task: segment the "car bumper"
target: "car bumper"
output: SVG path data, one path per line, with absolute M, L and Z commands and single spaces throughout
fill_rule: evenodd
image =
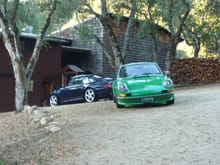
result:
M 96 93 L 98 98 L 109 98 L 107 97 L 112 98 L 112 89 L 110 88 L 108 89 L 103 89 L 105 90 L 101 89 L 103 90 L 97 90 Z
M 142 96 L 123 96 L 125 97 L 118 96 L 117 99 L 117 103 L 121 105 L 132 105 L 145 104 L 150 103 L 154 104 L 159 103 L 165 103 L 169 101 L 174 100 L 174 93 L 165 93 L 161 94 L 152 95 Z

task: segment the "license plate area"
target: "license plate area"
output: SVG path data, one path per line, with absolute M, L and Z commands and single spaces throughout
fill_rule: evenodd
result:
M 143 98 L 142 101 L 144 103 L 149 103 L 153 102 L 154 98 L 153 100 L 153 97 L 146 97 L 148 98 Z

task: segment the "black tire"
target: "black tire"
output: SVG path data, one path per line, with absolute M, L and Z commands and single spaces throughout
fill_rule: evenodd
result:
M 117 108 L 124 108 L 124 105 L 118 104 L 117 98 L 114 97 L 114 101 L 116 105 Z
M 170 105 L 174 104 L 175 100 L 173 99 L 174 100 L 167 101 L 167 103 L 165 104 Z
M 50 96 L 49 101 L 49 105 L 52 107 L 59 105 L 59 98 L 55 95 L 54 94 Z
M 116 101 L 116 107 L 119 108 L 124 108 L 124 105 L 118 104 Z
M 87 88 L 84 93 L 84 99 L 85 101 L 90 103 L 96 101 L 96 94 L 94 90 L 95 89 L 89 88 Z

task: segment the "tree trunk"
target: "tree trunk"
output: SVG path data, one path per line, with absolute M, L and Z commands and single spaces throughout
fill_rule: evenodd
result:
M 194 48 L 194 57 L 197 58 L 199 57 L 200 47 L 200 45 L 196 45 Z
M 199 53 L 201 44 L 200 39 L 196 34 L 195 32 L 194 32 L 189 29 L 188 30 L 184 24 L 183 29 L 183 34 L 185 41 L 187 44 L 188 45 L 193 47 L 194 51 L 194 58 L 198 58 L 199 57 Z M 187 37 L 189 35 L 192 39 L 191 43 L 190 41 Z
M 176 55 L 176 49 L 179 42 L 181 38 L 181 34 L 182 34 L 184 28 L 184 24 L 191 10 L 190 4 L 185 0 L 182 1 L 186 10 L 182 15 L 183 16 L 179 15 L 178 19 L 178 23 L 177 28 L 173 23 L 175 19 L 174 18 L 174 5 L 175 1 L 173 0 L 169 0 L 168 2 L 169 6 L 168 17 L 168 23 L 169 29 L 171 33 L 171 41 L 170 50 L 167 55 L 166 60 L 166 70 L 169 70 L 170 68 L 171 63 L 173 59 Z
M 150 34 L 152 39 L 152 51 L 151 60 L 155 62 L 158 62 L 157 56 L 158 50 L 157 42 L 154 30 L 154 26 L 151 22 L 150 26 L 151 30 Z
M 104 26 L 105 33 L 110 43 L 110 46 L 112 50 L 112 54 L 111 54 L 106 51 L 104 51 L 105 54 L 108 59 L 109 63 L 113 69 L 117 71 L 120 65 L 124 63 L 124 58 L 122 56 L 122 50 L 121 52 L 120 47 L 115 35 L 113 31 L 109 22 L 109 18 L 105 17 L 99 17 L 100 23 L 101 21 L 103 28 Z M 106 45 L 105 46 L 102 42 L 102 44 L 103 49 Z
M 176 48 L 178 44 L 178 38 L 174 37 L 172 37 L 172 38 L 169 51 L 168 52 L 166 57 L 165 68 L 167 71 L 170 70 L 171 65 L 172 61 L 176 55 Z
M 124 63 L 126 59 L 128 54 L 129 46 L 130 38 L 131 38 L 134 25 L 136 10 L 137 12 L 137 6 L 136 2 L 137 4 L 136 0 L 133 0 L 130 13 L 128 22 L 126 31 L 125 32 L 123 45 L 122 50 L 122 57 L 123 59 L 124 60 L 120 61 Z
M 51 6 L 45 19 L 45 22 L 42 27 L 40 31 L 39 35 L 35 44 L 35 47 L 31 57 L 28 63 L 26 69 L 25 67 L 23 59 L 23 54 L 21 53 L 20 36 L 19 31 L 16 24 L 17 19 L 17 15 L 19 4 L 19 0 L 15 0 L 13 8 L 15 9 L 13 11 L 11 20 L 10 20 L 6 17 L 7 13 L 3 13 L 0 9 L 0 25 L 2 28 L 3 39 L 5 44 L 5 46 L 8 51 L 11 60 L 14 73 L 15 83 L 15 104 L 16 112 L 19 112 L 23 110 L 25 104 L 28 104 L 28 90 L 29 80 L 30 80 L 36 64 L 38 60 L 46 31 L 50 24 L 52 15 L 56 9 L 57 0 L 53 0 L 51 3 Z M 6 0 L 4 4 L 5 6 L 3 11 L 5 12 L 6 11 L 7 1 Z
M 219 60 L 220 58 L 220 40 L 216 41 L 218 42 L 218 51 L 217 49 L 218 55 Z
M 25 70 L 23 64 L 23 62 L 21 61 L 18 61 L 14 62 L 13 66 L 15 81 L 15 106 L 16 112 L 21 112 L 23 110 L 24 106 L 27 102 L 27 88 L 26 81 L 27 83 L 25 76 Z

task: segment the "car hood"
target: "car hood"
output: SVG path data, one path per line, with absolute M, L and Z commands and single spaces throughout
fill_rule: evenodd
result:
M 163 89 L 164 76 L 162 75 L 146 75 L 144 76 L 138 76 L 126 78 L 121 82 L 123 82 L 127 85 L 128 91 L 128 92 L 133 94 L 134 95 L 148 94 L 152 94 L 161 93 L 162 87 Z

